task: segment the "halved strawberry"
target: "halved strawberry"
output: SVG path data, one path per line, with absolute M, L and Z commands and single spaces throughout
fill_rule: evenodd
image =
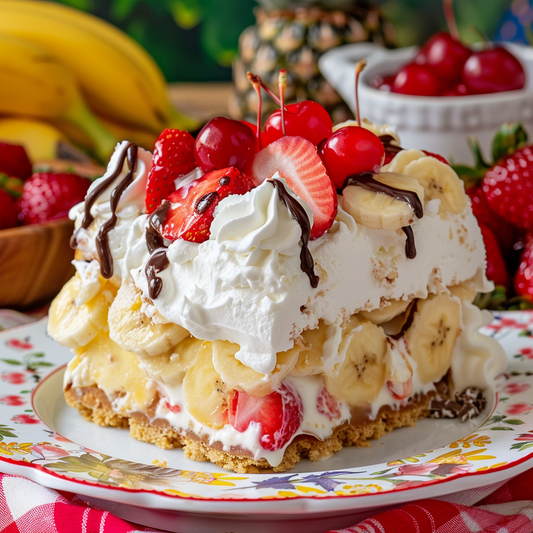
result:
M 317 398 L 317 408 L 318 412 L 326 416 L 330 420 L 338 419 L 341 415 L 339 404 L 335 398 L 330 394 L 325 387 L 322 387 Z
M 234 194 L 244 194 L 254 187 L 253 181 L 235 167 L 229 167 L 225 169 L 216 170 L 209 173 L 170 194 L 168 200 L 171 204 L 162 228 L 163 237 L 170 240 L 182 239 L 200 243 L 208 239 L 210 235 L 210 228 L 216 206 L 222 199 Z
M 284 136 L 270 144 L 256 154 L 252 163 L 252 177 L 257 185 L 270 178 L 277 172 L 286 180 L 289 187 L 312 209 L 314 220 L 311 232 L 311 239 L 316 239 L 326 232 L 332 225 L 337 213 L 337 194 L 333 184 L 318 154 L 315 146 L 309 141 L 301 137 L 293 136 Z
M 260 425 L 260 443 L 263 448 L 271 451 L 281 449 L 289 442 L 300 426 L 303 416 L 303 410 L 302 401 L 298 393 L 286 384 L 282 384 L 279 390 L 262 397 L 252 396 L 246 393 L 234 390 L 229 398 L 228 419 L 230 424 L 239 432 L 244 432 L 253 423 Z
M 175 189 L 175 180 L 179 177 L 187 174 L 193 170 L 196 166 L 194 159 L 194 139 L 190 133 L 175 129 L 165 129 L 156 141 L 152 160 L 152 166 L 147 179 L 145 204 L 147 213 L 152 213 Z

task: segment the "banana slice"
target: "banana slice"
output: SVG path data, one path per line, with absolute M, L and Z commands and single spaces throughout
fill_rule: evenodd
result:
M 244 391 L 253 396 L 264 396 L 278 389 L 280 383 L 292 370 L 297 362 L 300 347 L 297 343 L 292 349 L 277 354 L 277 363 L 273 372 L 268 375 L 261 374 L 251 368 L 246 366 L 236 359 L 235 355 L 239 349 L 239 345 L 223 340 L 219 340 L 212 343 L 213 349 L 213 366 L 220 375 L 225 383 L 232 388 L 240 391 Z
M 386 193 L 368 189 L 359 185 L 350 185 L 343 190 L 342 201 L 342 208 L 352 215 L 356 222 L 371 229 L 383 229 L 395 231 L 411 224 L 416 218 L 414 206 L 404 201 L 395 198 Z M 383 172 L 373 176 L 374 180 L 386 186 L 416 194 L 422 206 L 424 202 L 424 190 L 417 180 L 400 174 L 389 172 Z
M 477 294 L 475 287 L 473 282 L 469 281 L 465 281 L 457 285 L 447 287 L 452 295 L 457 297 L 463 302 L 467 302 L 472 303 Z
M 409 149 L 401 151 L 391 160 L 389 164 L 382 167 L 382 171 L 393 172 L 404 174 L 404 170 L 410 163 L 426 156 L 422 151 L 415 149 Z
M 116 285 L 100 277 L 100 288 L 95 296 L 83 304 L 78 305 L 77 298 L 82 288 L 81 279 L 77 273 L 64 286 L 51 304 L 48 323 L 48 334 L 61 344 L 71 348 L 77 348 L 85 346 L 103 330 L 108 328 L 108 310 L 117 292 Z
M 109 334 L 112 340 L 125 350 L 143 356 L 154 356 L 166 353 L 173 349 L 176 345 L 190 335 L 183 327 L 166 321 L 157 311 L 152 319 L 147 316 L 141 311 L 141 293 L 133 283 L 123 282 L 109 311 Z
M 137 356 L 141 367 L 144 369 L 151 378 L 162 382 L 169 386 L 175 386 L 182 383 L 187 370 L 191 365 L 203 341 L 197 339 L 191 336 L 182 341 L 173 349 L 167 353 L 155 356 Z
M 296 363 L 290 374 L 293 376 L 303 376 L 319 374 L 323 372 L 323 348 L 325 343 L 331 336 L 331 327 L 325 324 L 321 319 L 317 328 L 303 331 L 301 336 L 302 348 L 299 353 Z
M 369 311 L 362 311 L 357 314 L 363 319 L 367 320 L 375 324 L 381 324 L 389 321 L 401 314 L 404 313 L 409 306 L 411 301 L 391 299 L 381 303 L 380 308 Z
M 426 202 L 435 199 L 440 199 L 439 216 L 449 212 L 455 214 L 459 214 L 467 207 L 468 203 L 467 197 L 465 193 L 463 181 L 457 175 L 451 167 L 433 157 L 427 156 L 411 162 L 405 167 L 404 172 L 406 175 L 416 179 L 424 189 Z
M 446 373 L 450 367 L 456 340 L 461 331 L 461 306 L 458 300 L 446 294 L 442 294 L 430 296 L 426 299 L 417 300 L 412 323 L 405 333 L 405 339 L 410 354 L 417 364 L 417 372 L 422 383 L 438 382 Z
M 347 329 L 346 333 L 348 344 L 345 359 L 338 373 L 335 377 L 324 375 L 324 381 L 326 388 L 331 395 L 340 400 L 344 401 L 351 406 L 358 406 L 365 405 L 371 402 L 377 397 L 383 386 L 389 371 L 387 363 L 390 348 L 384 331 L 378 326 L 369 322 L 365 322 L 353 330 Z
M 227 422 L 227 411 L 228 407 L 227 394 L 227 388 L 218 372 L 214 368 L 212 360 L 213 348 L 211 342 L 204 341 L 198 349 L 194 360 L 186 373 L 183 383 L 183 395 L 187 409 L 194 418 L 205 425 L 218 429 L 222 428 Z

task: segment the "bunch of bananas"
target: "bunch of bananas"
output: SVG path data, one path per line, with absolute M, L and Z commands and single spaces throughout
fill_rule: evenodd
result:
M 199 124 L 174 109 L 169 101 L 166 82 L 160 69 L 148 53 L 125 33 L 99 18 L 57 3 L 32 0 L 0 0 L 0 139 L 13 142 L 34 139 L 25 143 L 32 160 L 55 159 L 58 144 L 69 141 L 101 162 L 107 161 L 117 141 L 126 138 L 150 149 L 163 128 L 195 129 Z

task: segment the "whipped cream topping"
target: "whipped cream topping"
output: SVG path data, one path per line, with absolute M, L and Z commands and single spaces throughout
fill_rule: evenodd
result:
M 405 257 L 405 233 L 385 230 L 371 230 L 356 223 L 351 215 L 339 208 L 336 220 L 324 236 L 308 243 L 320 281 L 314 289 L 300 266 L 301 229 L 279 197 L 271 183 L 265 182 L 246 194 L 229 196 L 217 205 L 209 240 L 199 244 L 179 239 L 169 244 L 167 251 L 169 266 L 159 273 L 164 289 L 151 303 L 165 319 L 185 327 L 195 337 L 207 340 L 226 339 L 241 346 L 236 357 L 244 364 L 267 376 L 275 367 L 277 353 L 290 349 L 303 330 L 316 328 L 320 318 L 337 331 L 346 319 L 355 312 L 379 308 L 382 300 L 422 298 L 447 286 L 474 279 L 478 291 L 490 290 L 491 286 L 484 276 L 484 249 L 480 230 L 469 205 L 458 215 L 438 216 L 438 199 L 427 203 L 424 217 L 413 222 L 412 228 L 418 252 L 414 260 Z M 134 281 L 148 299 L 148 283 L 144 269 L 149 256 L 145 240 L 146 216 L 143 212 L 146 181 L 151 162 L 150 153 L 139 149 L 139 158 L 134 180 L 124 193 L 117 208 L 118 222 L 108 235 L 115 272 L 123 278 Z M 94 239 L 98 229 L 111 215 L 109 202 L 112 185 L 97 200 L 90 210 L 96 221 L 86 230 L 79 229 L 77 233 L 79 247 L 88 258 L 95 258 Z M 106 173 L 93 187 L 110 175 L 126 143 L 122 143 L 117 148 Z M 82 203 L 70 212 L 80 228 L 83 210 Z M 402 160 L 423 157 L 423 152 L 402 151 Z M 328 363 L 328 371 L 333 371 L 340 357 L 337 350 Z M 298 200 L 311 217 L 309 207 L 286 186 L 291 195 Z M 119 182 L 126 169 L 114 181 Z
M 109 245 L 113 261 L 114 273 L 125 279 L 131 280 L 131 269 L 137 268 L 147 260 L 148 256 L 144 235 L 147 216 L 143 214 L 145 206 L 146 186 L 147 177 L 152 164 L 152 155 L 149 151 L 139 148 L 136 168 L 133 181 L 125 190 L 120 199 L 116 210 L 117 222 L 113 229 L 108 233 Z M 129 169 L 125 160 L 120 171 L 114 180 L 96 199 L 90 210 L 90 214 L 94 217 L 94 222 L 86 229 L 82 227 L 85 210 L 85 203 L 83 202 L 73 207 L 69 214 L 70 219 L 75 220 L 77 247 L 86 258 L 97 259 L 96 237 L 103 224 L 110 219 L 112 213 L 110 201 L 112 191 L 125 177 Z M 101 186 L 114 172 L 120 162 L 121 155 L 129 143 L 125 141 L 117 145 L 104 175 L 93 182 L 88 191 L 88 195 Z M 84 274 L 78 269 L 83 281 Z

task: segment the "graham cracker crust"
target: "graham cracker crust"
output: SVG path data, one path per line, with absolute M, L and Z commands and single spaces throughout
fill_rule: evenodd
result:
M 138 440 L 154 444 L 163 449 L 182 448 L 186 458 L 202 462 L 209 461 L 222 468 L 239 473 L 258 473 L 281 472 L 292 469 L 303 457 L 315 461 L 324 460 L 347 446 L 370 447 L 369 440 L 379 438 L 396 428 L 415 425 L 417 421 L 428 416 L 431 394 L 422 396 L 397 410 L 386 406 L 379 411 L 377 418 L 355 425 L 346 423 L 334 429 L 333 434 L 323 442 L 310 435 L 300 435 L 287 447 L 282 462 L 277 466 L 271 467 L 265 459 L 255 460 L 247 451 L 234 447 L 228 452 L 222 451 L 222 445 L 219 441 L 208 446 L 207 438 L 203 439 L 192 433 L 181 434 L 171 427 L 167 420 L 159 419 L 151 421 L 145 413 L 136 412 L 126 415 L 118 414 L 113 411 L 112 405 L 106 394 L 96 386 L 78 388 L 66 388 L 65 398 L 68 405 L 76 409 L 88 420 L 101 426 L 128 427 L 130 436 Z

